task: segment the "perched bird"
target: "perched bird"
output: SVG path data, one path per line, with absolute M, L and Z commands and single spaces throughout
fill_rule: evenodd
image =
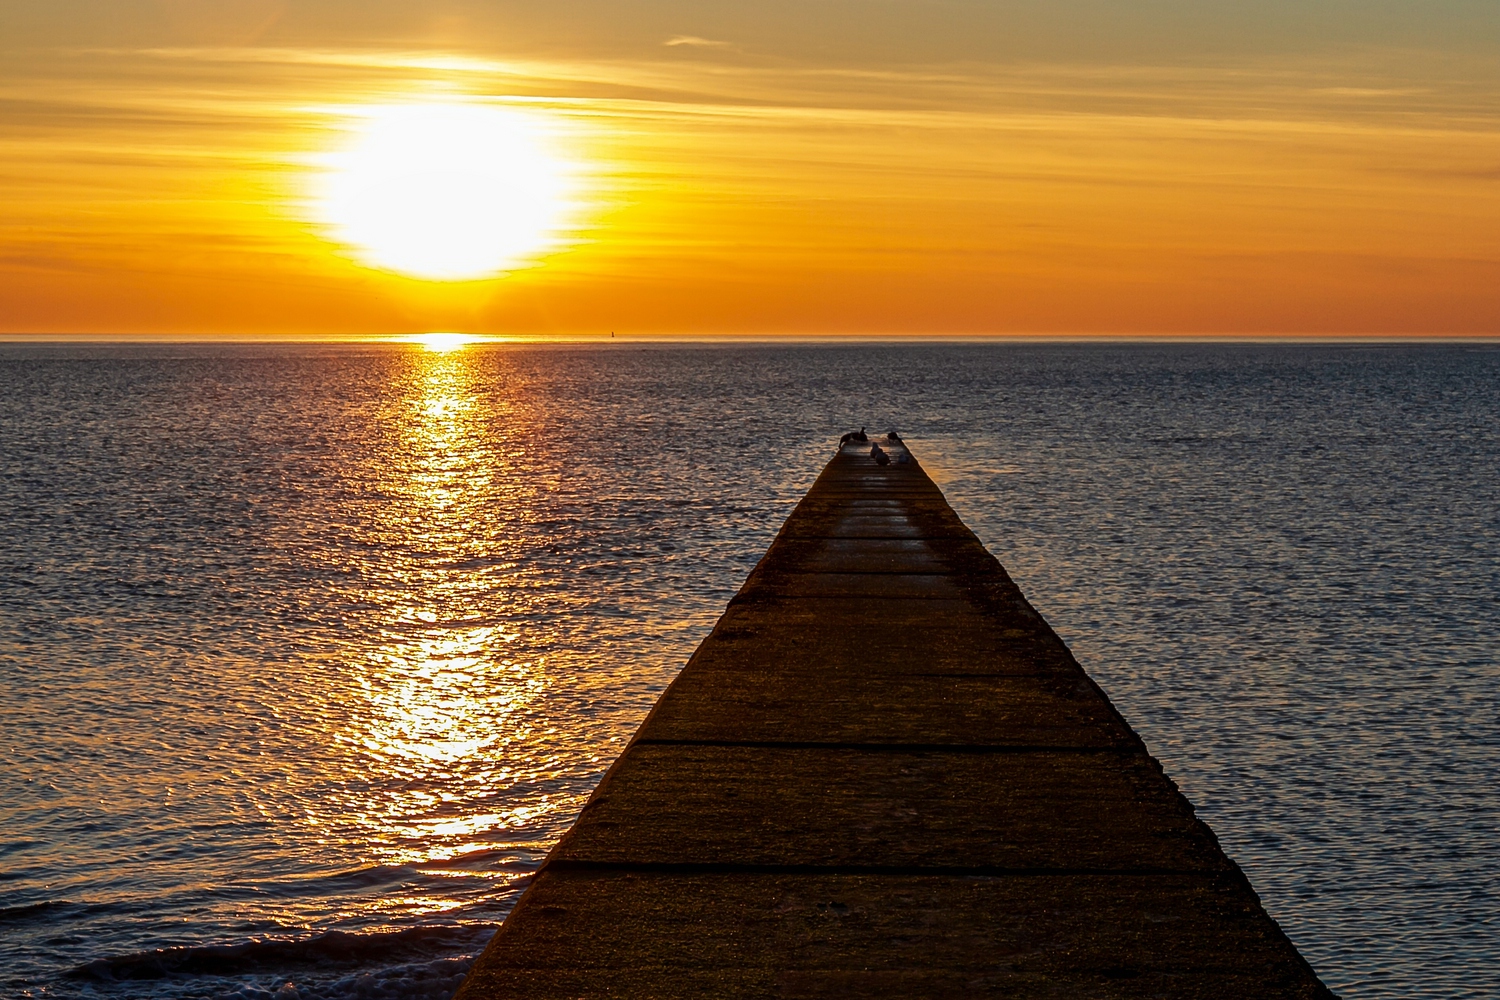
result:
M 868 440 L 863 426 L 858 432 L 850 432 L 842 435 L 839 441 L 840 448 L 851 442 L 864 442 Z
M 895 430 L 890 430 L 886 436 L 888 441 L 899 443 L 901 443 L 901 439 Z
M 878 465 L 883 466 L 889 465 L 891 460 L 888 454 L 877 444 L 872 446 L 870 453 L 871 456 Z

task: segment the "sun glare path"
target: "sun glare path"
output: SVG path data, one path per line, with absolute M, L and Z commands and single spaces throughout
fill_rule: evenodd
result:
M 408 341 L 420 345 L 428 351 L 442 353 L 458 350 L 481 339 L 467 335 L 458 333 L 428 333 L 413 336 Z
M 351 111 L 348 139 L 340 149 L 316 159 L 319 166 L 310 207 L 314 221 L 363 265 L 428 280 L 461 281 L 487 278 L 531 263 L 562 241 L 576 170 L 552 149 L 540 114 L 475 103 L 425 103 L 370 107 Z

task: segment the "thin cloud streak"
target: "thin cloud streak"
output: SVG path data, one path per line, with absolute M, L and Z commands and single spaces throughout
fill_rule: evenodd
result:
M 712 40 L 696 36 L 686 35 L 678 35 L 665 40 L 662 44 L 667 47 L 689 46 L 694 47 L 728 47 L 731 43 L 726 41 Z

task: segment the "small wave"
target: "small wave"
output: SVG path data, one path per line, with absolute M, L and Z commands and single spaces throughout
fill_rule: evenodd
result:
M 529 845 L 498 848 L 486 848 L 448 857 L 410 863 L 409 868 L 417 870 L 440 869 L 472 869 L 489 873 L 501 871 L 527 875 L 532 874 L 539 868 L 545 855 L 545 850 Z
M 36 847 L 44 847 L 48 846 L 45 841 L 31 840 L 20 840 L 0 843 L 0 858 L 11 854 L 23 852 Z
M 36 903 L 7 907 L 0 907 L 0 922 L 6 922 L 30 919 L 44 915 L 61 908 L 73 905 L 65 901 L 42 901 Z
M 69 971 L 70 978 L 107 982 L 152 980 L 183 976 L 238 977 L 348 967 L 379 962 L 382 966 L 461 959 L 466 962 L 491 936 L 495 927 L 442 925 L 372 933 L 332 931 L 307 939 L 262 939 L 233 944 L 168 948 L 113 958 L 97 959 Z
M 491 895 L 494 887 L 488 878 L 500 874 L 509 875 L 511 887 L 521 886 L 540 866 L 546 852 L 532 848 L 504 848 L 500 849 L 484 849 L 456 856 L 394 865 L 368 865 L 310 876 L 294 875 L 215 890 L 216 895 L 232 898 L 248 893 L 298 899 L 309 896 L 385 889 L 382 895 L 392 895 L 411 880 L 429 877 L 432 872 L 463 872 L 484 873 L 484 884 L 472 883 L 447 889 L 455 895 L 466 895 L 465 890 Z
M 398 1000 L 451 1000 L 475 958 L 470 955 L 421 963 L 400 965 L 323 981 L 308 980 L 286 981 L 262 987 L 244 985 L 219 995 L 215 1000 Z

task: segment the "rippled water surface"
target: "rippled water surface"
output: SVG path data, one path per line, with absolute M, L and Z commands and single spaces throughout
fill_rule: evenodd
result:
M 1484 347 L 1071 346 L 529 347 L 490 345 L 439 354 L 406 347 L 17 347 L 0 350 L 0 993 L 52 997 L 446 997 L 639 720 L 703 636 L 849 427 L 899 428 L 953 503 L 1147 740 L 1327 983 L 1348 998 L 1500 996 L 1500 433 L 1500 351 Z

